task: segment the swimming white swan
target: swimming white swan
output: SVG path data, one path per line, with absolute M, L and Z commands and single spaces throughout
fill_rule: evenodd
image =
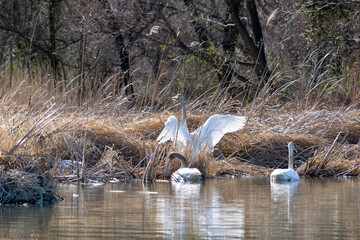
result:
M 188 168 L 187 165 L 187 161 L 183 155 L 174 152 L 169 155 L 169 161 L 167 165 L 169 165 L 170 164 L 172 159 L 175 158 L 179 158 L 181 161 L 181 166 L 178 170 L 173 173 L 172 174 L 171 179 L 176 182 L 197 182 L 201 180 L 203 178 L 201 177 L 202 173 L 196 168 Z
M 299 176 L 296 171 L 293 170 L 293 160 L 294 144 L 295 143 L 291 142 L 288 144 L 289 156 L 288 169 L 276 169 L 271 173 L 270 178 L 273 181 L 299 181 Z
M 169 117 L 164 128 L 156 140 L 162 143 L 169 140 L 173 141 L 175 150 L 179 152 L 184 153 L 187 148 L 192 152 L 190 156 L 194 158 L 201 151 L 206 150 L 213 151 L 215 146 L 226 133 L 234 132 L 242 129 L 246 122 L 246 118 L 242 116 L 222 115 L 213 115 L 199 128 L 191 133 L 189 133 L 186 120 L 186 109 L 184 99 L 179 93 L 172 100 L 179 100 L 182 108 L 183 116 L 181 123 L 180 124 L 175 116 Z

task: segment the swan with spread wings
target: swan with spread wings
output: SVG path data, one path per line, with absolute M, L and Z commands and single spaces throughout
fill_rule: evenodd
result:
M 184 154 L 185 150 L 190 150 L 190 156 L 193 158 L 197 156 L 201 151 L 208 151 L 212 152 L 215 146 L 226 133 L 234 132 L 242 129 L 247 119 L 243 116 L 223 115 L 214 114 L 200 127 L 196 130 L 190 133 L 187 127 L 186 116 L 186 109 L 184 99 L 179 93 L 172 99 L 180 102 L 182 109 L 183 117 L 181 122 L 174 116 L 169 117 L 164 128 L 156 140 L 162 143 L 169 140 L 173 142 L 175 150 Z

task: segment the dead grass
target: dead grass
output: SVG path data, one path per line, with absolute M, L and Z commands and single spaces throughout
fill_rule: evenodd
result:
M 176 161 L 166 168 L 167 157 L 172 150 L 170 144 L 159 144 L 155 141 L 168 117 L 174 114 L 179 115 L 178 106 L 169 105 L 169 108 L 161 112 L 151 113 L 142 109 L 129 110 L 114 103 L 100 103 L 83 107 L 69 108 L 59 104 L 46 94 L 36 89 L 36 94 L 27 105 L 19 92 L 3 96 L 0 102 L 0 164 L 5 171 L 18 170 L 39 174 L 47 172 L 57 179 L 71 181 L 109 181 L 115 178 L 124 181 L 139 180 L 168 179 L 173 171 L 180 167 L 180 163 Z M 358 164 L 360 129 L 360 114 L 356 107 L 317 108 L 301 109 L 294 103 L 275 107 L 264 104 L 260 107 L 248 109 L 241 107 L 240 103 L 232 99 L 224 100 L 214 96 L 188 102 L 188 125 L 191 132 L 203 123 L 210 115 L 218 113 L 244 115 L 249 118 L 243 130 L 225 136 L 216 147 L 224 154 L 220 157 L 206 154 L 191 162 L 191 166 L 199 168 L 206 177 L 220 177 L 269 175 L 274 168 L 285 168 L 287 164 L 287 143 L 292 140 L 295 144 L 295 167 L 302 176 L 359 176 Z M 337 141 L 333 144 L 335 137 Z
M 359 145 L 345 145 L 337 144 L 334 148 L 327 146 L 321 148 L 317 150 L 313 156 L 305 163 L 298 168 L 298 173 L 304 176 L 328 177 L 329 176 L 359 176 L 360 172 Z
M 0 203 L 6 205 L 11 204 L 34 204 L 53 203 L 53 202 L 61 199 L 56 193 L 56 186 L 55 182 L 50 174 L 34 174 L 15 170 L 11 170 L 6 172 L 2 171 L 0 174 Z
M 174 162 L 167 170 L 164 166 L 167 160 L 167 156 L 171 151 L 171 144 L 158 145 L 155 139 L 163 127 L 163 123 L 170 114 L 165 112 L 163 116 L 148 114 L 140 121 L 131 121 L 124 119 L 110 120 L 103 116 L 96 118 L 86 118 L 72 115 L 67 117 L 60 115 L 49 124 L 45 121 L 28 135 L 30 131 L 40 119 L 21 121 L 11 120 L 0 124 L 8 126 L 1 129 L 1 147 L 2 153 L 0 160 L 5 170 L 18 169 L 34 172 L 50 171 L 55 177 L 72 181 L 91 180 L 105 181 L 116 178 L 126 181 L 136 179 L 149 180 L 159 178 L 168 178 L 181 164 Z M 245 128 L 237 133 L 226 135 L 218 145 L 225 158 L 217 161 L 214 156 L 205 156 L 199 159 L 191 165 L 200 169 L 206 177 L 267 175 L 275 168 L 283 168 L 287 166 L 287 142 L 294 141 L 296 150 L 295 161 L 295 167 L 299 169 L 299 173 L 307 176 L 358 175 L 358 150 L 357 145 L 353 145 L 354 139 L 360 138 L 360 133 L 357 123 L 358 115 L 346 119 L 337 117 L 331 124 L 325 124 L 328 114 L 325 121 L 318 117 L 316 123 L 308 123 L 301 119 L 288 125 L 267 125 L 265 121 L 274 122 L 270 120 L 260 121 L 255 117 L 249 120 Z M 65 160 L 70 160 L 74 163 L 85 161 L 86 172 L 81 176 L 79 168 L 72 167 L 70 171 L 56 168 L 58 164 Z M 189 116 L 189 128 L 194 129 L 208 117 L 194 114 Z M 325 163 L 321 164 L 327 149 L 331 144 L 331 138 L 339 134 L 337 147 L 329 154 Z M 25 135 L 25 140 L 19 144 L 19 142 Z M 285 129 L 285 133 L 275 129 Z M 17 149 L 11 152 L 18 143 Z

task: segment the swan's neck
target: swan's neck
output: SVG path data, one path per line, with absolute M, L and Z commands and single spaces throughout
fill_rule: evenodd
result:
M 187 166 L 187 162 L 186 158 L 182 155 L 178 153 L 174 152 L 175 153 L 171 153 L 169 156 L 169 160 L 170 158 L 168 165 L 169 165 L 172 159 L 175 158 L 175 157 L 180 159 L 181 161 L 181 168 L 186 168 Z
M 181 123 L 187 130 L 187 124 L 186 117 L 187 119 L 186 112 L 186 108 L 184 99 L 181 95 L 179 98 L 180 105 L 181 103 L 182 113 L 182 119 Z
M 289 151 L 289 156 L 288 169 L 293 169 L 293 157 L 294 147 L 293 143 L 289 143 L 288 147 Z

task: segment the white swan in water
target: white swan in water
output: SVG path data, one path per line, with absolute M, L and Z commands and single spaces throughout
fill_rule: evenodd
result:
M 172 159 L 175 158 L 179 158 L 181 161 L 181 166 L 178 170 L 173 173 L 172 174 L 171 179 L 176 182 L 197 182 L 201 180 L 203 178 L 201 177 L 202 173 L 196 168 L 188 168 L 187 163 L 187 161 L 183 155 L 174 152 L 169 155 L 169 161 L 167 165 L 169 165 L 170 164 Z
M 299 176 L 296 171 L 293 170 L 293 160 L 294 144 L 295 143 L 291 142 L 288 144 L 289 156 L 288 169 L 276 169 L 271 173 L 270 178 L 273 181 L 299 181 Z
M 173 141 L 175 150 L 184 154 L 186 149 L 190 150 L 192 159 L 199 154 L 199 152 L 204 150 L 213 151 L 215 146 L 226 133 L 234 132 L 242 129 L 246 122 L 246 118 L 242 116 L 222 115 L 213 115 L 199 128 L 191 133 L 189 133 L 186 120 L 186 109 L 184 99 L 179 93 L 172 100 L 179 100 L 182 108 L 183 116 L 181 123 L 180 124 L 175 116 L 169 117 L 164 128 L 156 140 L 162 143 L 169 140 Z

